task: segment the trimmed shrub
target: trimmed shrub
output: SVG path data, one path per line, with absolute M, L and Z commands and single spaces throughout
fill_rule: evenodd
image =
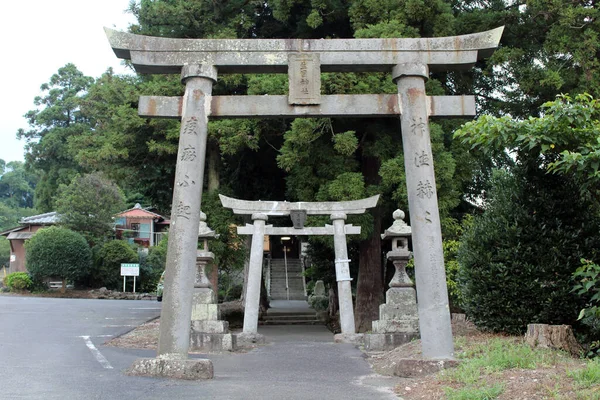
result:
M 564 324 L 574 324 L 583 305 L 581 298 L 571 291 L 573 285 L 572 274 L 580 265 L 580 258 L 594 258 L 600 246 L 600 236 L 597 229 L 600 223 L 589 201 L 580 197 L 579 188 L 568 178 L 549 174 L 535 167 L 527 168 L 519 165 L 512 174 L 501 170 L 495 175 L 488 203 L 483 214 L 475 218 L 471 227 L 465 230 L 458 253 L 459 268 L 458 280 L 462 297 L 462 305 L 469 318 L 478 326 L 489 330 L 513 333 L 523 333 L 529 323 Z
M 94 270 L 92 276 L 92 284 L 97 287 L 105 287 L 112 290 L 122 290 L 121 263 L 138 263 L 138 254 L 126 241 L 120 240 L 113 240 L 105 243 L 95 252 L 94 258 Z
M 4 279 L 4 284 L 8 287 L 10 291 L 23 291 L 28 289 L 32 286 L 32 281 L 28 273 L 22 272 L 14 272 L 7 275 Z
M 53 226 L 39 230 L 34 236 L 25 243 L 26 253 L 26 265 L 27 269 L 34 279 L 41 279 L 50 278 L 63 280 L 63 289 L 67 281 L 75 281 L 89 273 L 91 262 L 91 251 L 84 237 L 80 234 L 65 228 Z

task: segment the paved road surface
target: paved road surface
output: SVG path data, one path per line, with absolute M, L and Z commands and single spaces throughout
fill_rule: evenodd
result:
M 122 372 L 138 357 L 154 357 L 154 351 L 124 349 L 102 346 L 107 340 L 159 315 L 159 303 L 148 301 L 61 299 L 0 296 L 0 399 L 7 399 L 81 400 L 103 399 L 373 399 L 397 399 L 390 391 L 397 380 L 373 375 L 361 353 L 351 345 L 332 343 L 332 334 L 322 327 L 269 326 L 260 328 L 260 332 L 266 335 L 269 344 L 247 353 L 208 355 L 214 362 L 215 380 L 193 382 L 125 376 Z

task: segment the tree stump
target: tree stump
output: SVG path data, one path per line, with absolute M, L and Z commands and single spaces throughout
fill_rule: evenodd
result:
M 527 343 L 533 347 L 539 347 L 563 350 L 574 356 L 579 356 L 582 349 L 574 336 L 572 329 L 570 325 L 529 324 L 525 337 Z

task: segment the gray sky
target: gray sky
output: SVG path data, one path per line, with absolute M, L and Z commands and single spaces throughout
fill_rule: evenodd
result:
M 104 0 L 97 3 L 83 0 L 28 0 L 2 5 L 2 23 L 0 23 L 0 34 L 3 54 L 0 63 L 0 87 L 2 91 L 0 98 L 0 158 L 6 161 L 23 160 L 25 142 L 16 139 L 16 133 L 19 128 L 28 129 L 27 121 L 22 117 L 27 111 L 34 109 L 33 99 L 40 94 L 39 88 L 61 67 L 68 63 L 73 63 L 86 75 L 97 78 L 111 65 L 119 74 L 125 72 L 109 45 L 103 30 L 104 26 L 125 30 L 129 24 L 135 22 L 132 15 L 123 12 L 128 6 L 130 0 Z

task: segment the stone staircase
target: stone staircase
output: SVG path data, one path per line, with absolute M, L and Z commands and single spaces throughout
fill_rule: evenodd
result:
M 286 271 L 284 259 L 271 259 L 270 280 L 270 296 L 272 300 L 306 300 L 304 289 L 304 278 L 302 275 L 302 267 L 301 260 L 297 259 L 287 259 L 287 280 L 288 286 L 286 290 Z M 288 289 L 289 291 L 289 298 L 288 295 Z
M 306 301 L 302 300 L 293 300 L 289 301 L 285 300 L 271 300 L 271 306 L 263 316 L 259 323 L 262 325 L 322 325 L 323 323 L 317 316 L 315 310 L 311 309 Z

